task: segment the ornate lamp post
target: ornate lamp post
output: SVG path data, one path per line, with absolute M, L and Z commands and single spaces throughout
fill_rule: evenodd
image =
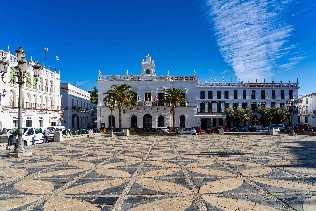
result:
M 12 154 L 12 156 L 18 157 L 25 156 L 29 156 L 32 154 L 31 151 L 25 151 L 24 146 L 24 144 L 22 138 L 23 131 L 22 126 L 22 118 L 23 96 L 23 85 L 25 82 L 28 65 L 28 63 L 26 60 L 25 52 L 23 48 L 19 47 L 16 51 L 17 62 L 17 66 L 11 68 L 15 70 L 17 79 L 17 83 L 19 88 L 18 105 L 18 142 L 17 146 Z M 41 65 L 37 63 L 33 64 L 31 64 L 33 69 L 34 77 L 39 77 L 40 70 L 43 69 Z M 7 73 L 8 62 L 3 60 L 0 63 L 0 73 L 2 73 L 2 79 L 4 75 L 6 73 Z

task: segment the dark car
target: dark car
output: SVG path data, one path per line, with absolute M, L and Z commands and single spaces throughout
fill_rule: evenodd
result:
M 199 135 L 205 133 L 205 130 L 201 129 L 203 128 L 198 127 L 194 127 L 194 129 L 195 129 L 197 134 Z

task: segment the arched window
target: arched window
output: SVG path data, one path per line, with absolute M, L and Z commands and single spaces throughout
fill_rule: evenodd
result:
M 113 115 L 109 115 L 108 120 L 109 129 L 110 128 L 115 128 L 115 117 Z
M 150 114 L 146 114 L 145 116 L 144 114 L 143 121 L 143 128 L 152 128 L 152 116 Z
M 181 115 L 180 118 L 180 128 L 185 128 L 185 122 L 186 120 L 185 115 Z
M 135 115 L 134 114 L 131 118 L 131 128 L 137 128 L 137 116 Z
M 162 115 L 158 117 L 158 127 L 164 127 L 165 125 L 164 115 L 163 117 Z

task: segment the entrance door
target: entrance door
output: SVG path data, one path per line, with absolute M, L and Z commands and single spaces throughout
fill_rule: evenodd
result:
M 206 128 L 207 130 L 207 119 L 203 118 L 201 120 L 201 129 L 205 130 Z
M 152 128 L 152 116 L 150 114 L 146 114 L 145 116 L 144 114 L 143 121 L 143 128 L 148 129 L 148 128 Z

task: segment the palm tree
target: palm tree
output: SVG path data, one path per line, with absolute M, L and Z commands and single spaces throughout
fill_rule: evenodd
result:
M 230 127 L 234 126 L 234 118 L 235 120 L 234 114 L 234 110 L 231 108 L 225 108 L 226 120 L 229 127 Z
M 113 85 L 110 90 L 106 93 L 106 97 L 105 100 L 107 102 L 109 109 L 110 107 L 111 112 L 116 108 L 118 109 L 119 113 L 119 127 L 121 130 L 122 124 L 122 110 L 125 109 L 132 109 L 135 105 L 136 107 L 137 99 L 137 95 L 128 84 L 123 84 L 121 85 Z
M 93 104 L 97 105 L 98 101 L 98 91 L 96 87 L 93 88 L 93 89 L 89 91 L 90 95 L 90 100 Z
M 185 94 L 184 90 L 176 88 L 170 88 L 165 90 L 165 100 L 167 104 L 170 108 L 170 112 L 172 113 L 172 127 L 174 130 L 175 126 L 175 111 L 176 107 L 178 107 L 184 104 L 185 104 L 186 100 Z

